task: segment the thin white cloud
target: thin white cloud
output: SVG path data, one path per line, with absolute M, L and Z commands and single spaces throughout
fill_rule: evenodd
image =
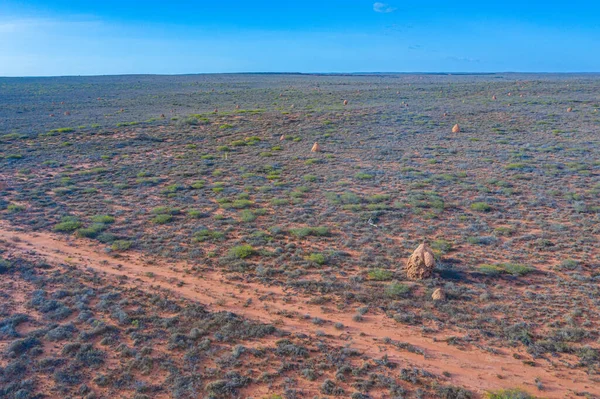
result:
M 73 17 L 61 19 L 41 18 L 6 19 L 4 20 L 0 19 L 0 34 L 5 33 L 28 33 L 33 32 L 43 34 L 45 30 L 51 29 L 68 30 L 66 29 L 81 28 L 79 29 L 98 27 L 102 25 L 102 22 L 96 19 L 84 16 L 73 16 Z
M 375 12 L 382 13 L 389 13 L 393 12 L 397 10 L 398 9 L 386 3 L 376 2 L 373 5 L 373 9 Z
M 39 19 L 14 19 L 10 20 L 0 20 L 0 33 L 13 33 L 22 32 L 28 30 L 35 27 L 41 26 L 48 21 Z
M 448 60 L 460 62 L 477 63 L 481 62 L 480 61 L 479 59 L 469 57 L 449 56 L 445 58 Z

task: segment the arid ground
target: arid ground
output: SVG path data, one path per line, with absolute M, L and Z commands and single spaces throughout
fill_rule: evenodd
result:
M 353 398 L 600 398 L 600 75 L 240 75 L 145 76 L 0 79 L 0 398 Z M 437 260 L 432 276 L 418 281 L 407 277 L 405 262 L 421 242 L 428 242 Z M 431 298 L 440 288 L 444 298 Z

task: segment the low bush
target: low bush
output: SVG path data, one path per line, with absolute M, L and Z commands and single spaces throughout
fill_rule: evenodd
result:
M 229 250 L 229 255 L 236 258 L 240 259 L 244 259 L 249 257 L 255 254 L 257 252 L 256 251 L 252 246 L 248 245 L 243 245 L 239 246 L 235 246 Z

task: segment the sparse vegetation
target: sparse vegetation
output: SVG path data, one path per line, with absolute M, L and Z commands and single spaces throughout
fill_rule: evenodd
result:
M 234 247 L 229 250 L 229 254 L 233 257 L 240 259 L 244 259 L 249 257 L 255 254 L 257 252 L 256 251 L 252 246 L 248 245 L 240 245 L 242 246 L 238 246 Z
M 596 76 L 460 75 L 329 76 L 323 75 L 269 75 L 101 77 L 97 85 L 82 77 L 2 80 L 0 115 L 0 215 L 3 233 L 0 245 L 0 345 L 5 349 L 0 356 L 0 397 L 238 397 L 267 391 L 285 398 L 320 395 L 347 397 L 474 397 L 480 386 L 453 375 L 457 362 L 476 357 L 487 372 L 479 376 L 488 387 L 516 383 L 541 397 L 550 386 L 560 395 L 600 396 L 594 377 L 600 367 L 597 256 L 599 174 L 597 93 L 600 83 Z M 436 350 L 447 347 L 451 357 L 436 356 L 439 367 L 418 360 L 435 340 Z M 430 243 L 429 266 L 408 256 L 423 242 Z M 572 392 L 562 391 L 553 375 L 569 375 Z M 529 397 L 527 393 L 507 390 L 489 397 Z M 552 364 L 551 374 L 534 373 Z M 504 365 L 516 375 L 505 380 Z M 461 132 L 450 133 L 458 117 Z M 513 92 L 510 109 L 503 93 Z M 67 122 L 61 117 L 67 108 L 72 111 Z M 309 152 L 316 141 L 321 151 Z

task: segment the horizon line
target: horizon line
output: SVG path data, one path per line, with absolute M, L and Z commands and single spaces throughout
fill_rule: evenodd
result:
M 203 75 L 295 75 L 318 76 L 350 76 L 405 75 L 424 75 L 447 76 L 457 75 L 462 76 L 485 75 L 514 75 L 518 74 L 523 75 L 595 75 L 600 74 L 600 71 L 590 72 L 559 72 L 547 71 L 529 72 L 507 71 L 477 72 L 410 72 L 391 72 L 386 72 L 209 72 L 187 73 L 135 73 L 113 74 L 91 74 L 69 75 L 42 75 L 0 76 L 0 79 L 52 78 L 67 78 L 90 77 L 105 77 L 148 76 L 169 77 Z

